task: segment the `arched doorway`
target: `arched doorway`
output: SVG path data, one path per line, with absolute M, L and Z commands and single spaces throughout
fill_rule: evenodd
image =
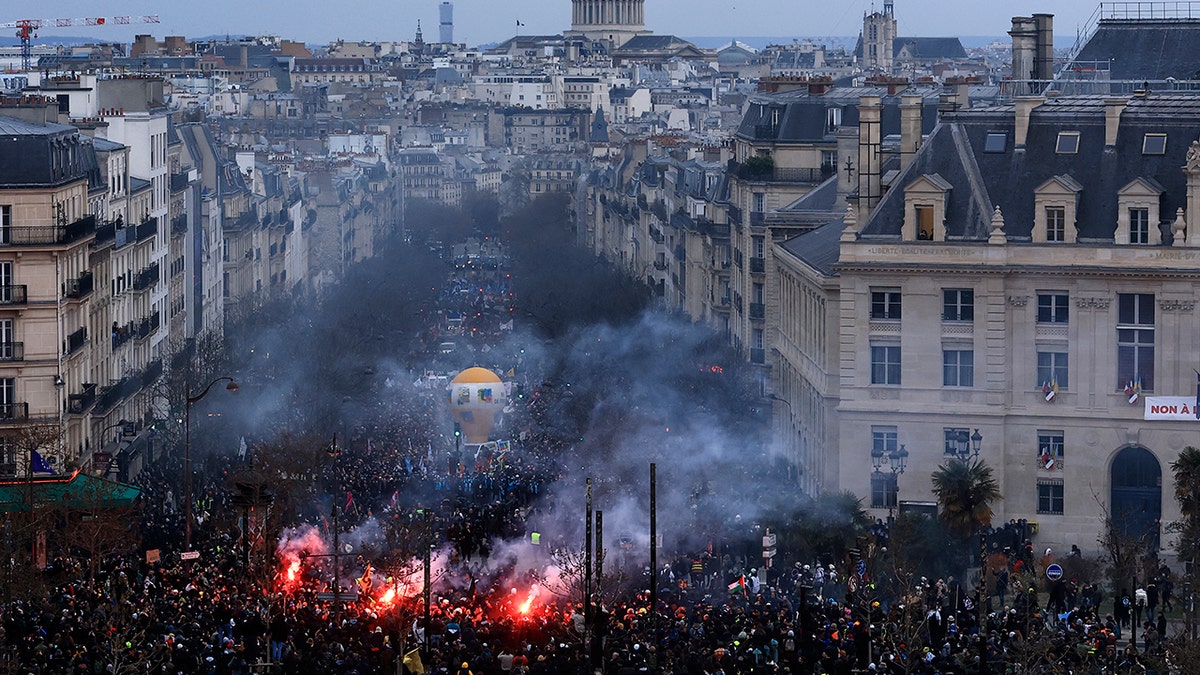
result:
M 1126 535 L 1140 538 L 1145 536 L 1149 551 L 1157 552 L 1159 545 L 1159 524 L 1161 516 L 1162 492 L 1162 468 L 1154 454 L 1142 446 L 1129 446 L 1118 452 L 1111 463 L 1111 516 L 1117 529 Z

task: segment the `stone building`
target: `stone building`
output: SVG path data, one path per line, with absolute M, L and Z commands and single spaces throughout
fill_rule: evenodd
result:
M 1127 97 L 1019 97 L 1007 105 L 948 111 L 924 141 L 914 134 L 901 147 L 919 146 L 883 191 L 875 191 L 868 166 L 859 173 L 859 191 L 843 218 L 773 248 L 777 267 L 771 361 L 776 395 L 788 404 L 776 413 L 786 448 L 817 474 L 805 483 L 810 491 L 848 489 L 866 498 L 876 513 L 886 514 L 891 506 L 933 501 L 929 475 L 978 430 L 982 458 L 994 469 L 1005 499 L 995 505 L 997 521 L 1025 518 L 1038 524 L 1039 546 L 1092 548 L 1106 511 L 1125 532 L 1165 546 L 1161 525 L 1178 518 L 1168 465 L 1190 441 L 1196 420 L 1155 414 L 1146 403 L 1195 402 L 1194 373 L 1200 322 L 1195 310 L 1200 269 L 1200 98 L 1190 93 Z M 871 451 L 892 452 L 902 446 L 909 452 L 907 470 L 900 476 L 870 468 Z M 876 135 L 878 99 L 868 97 L 860 115 L 860 147 Z

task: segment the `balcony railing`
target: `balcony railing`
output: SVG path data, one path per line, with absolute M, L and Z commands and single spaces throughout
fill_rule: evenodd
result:
M 156 360 L 148 364 L 142 375 L 141 381 L 143 387 L 147 387 L 153 384 L 161 375 L 163 371 L 163 364 L 161 360 Z
M 659 271 L 663 271 L 667 270 L 668 266 L 667 261 L 655 261 L 653 264 L 654 268 Z
M 0 285 L 0 306 L 7 305 L 23 305 L 27 303 L 27 285 Z
M 170 175 L 170 190 L 173 192 L 180 192 L 186 189 L 189 182 L 187 173 L 174 173 Z
M 188 223 L 187 214 L 180 214 L 171 220 L 171 234 L 186 234 L 188 227 Z
M 97 225 L 94 244 L 99 245 L 107 243 L 114 240 L 116 231 L 117 221 L 107 221 Z
M 752 348 L 749 350 L 750 354 L 750 362 L 753 364 L 765 364 L 765 350 L 760 348 Z
M 87 342 L 87 331 L 86 327 L 82 327 L 67 336 L 64 352 L 64 356 L 69 355 L 74 353 L 84 346 Z
M 0 362 L 12 362 L 24 360 L 24 342 L 0 342 Z
M 742 224 L 742 211 L 740 207 L 730 204 L 727 208 L 727 218 L 729 223 L 736 227 L 740 227 Z
M 132 338 L 136 328 L 135 323 L 131 322 L 123 326 L 118 326 L 114 325 L 112 332 L 112 349 L 115 350 L 122 346 Z
M 148 289 L 159 282 L 159 278 L 160 265 L 156 262 L 142 269 L 134 280 L 133 287 L 134 291 L 143 291 Z
M 157 217 L 151 217 L 146 220 L 137 226 L 136 239 L 139 242 L 152 238 L 157 234 L 158 221 Z
M 29 420 L 28 402 L 17 402 L 15 403 L 0 403 L 0 423 Z
M 765 258 L 759 257 L 749 257 L 749 266 L 751 274 L 765 274 Z
M 832 176 L 835 169 L 831 166 L 823 166 L 815 168 L 803 167 L 782 167 L 776 166 L 760 171 L 755 171 L 746 164 L 731 160 L 729 167 L 731 171 L 737 178 L 752 182 L 809 183 L 820 183 Z
M 67 412 L 70 414 L 84 414 L 95 404 L 97 386 L 93 383 L 84 383 L 82 391 L 78 394 L 72 394 L 68 396 L 68 401 Z
M 94 234 L 96 230 L 95 216 L 88 216 L 66 225 L 24 226 L 15 226 L 11 225 L 0 227 L 0 246 L 28 246 L 72 244 Z
M 761 320 L 765 318 L 765 304 L 761 303 L 749 303 L 749 317 L 752 319 Z
M 64 284 L 63 294 L 64 298 L 71 299 L 81 299 L 91 294 L 94 289 L 94 278 L 92 272 L 87 271 L 80 274 L 78 278 L 70 280 Z

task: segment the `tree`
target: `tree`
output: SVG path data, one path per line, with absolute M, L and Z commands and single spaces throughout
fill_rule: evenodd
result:
M 933 491 L 937 498 L 939 509 L 939 517 L 950 534 L 964 541 L 982 528 L 990 525 L 993 516 L 992 503 L 1003 498 L 991 468 L 981 460 L 963 461 L 953 460 L 938 468 L 932 475 Z
M 1196 579 L 1195 568 L 1197 547 L 1200 546 L 1200 449 L 1188 445 L 1171 465 L 1175 483 L 1175 497 L 1180 506 L 1182 518 L 1168 526 L 1168 531 L 1178 535 L 1175 544 L 1176 550 L 1187 571 L 1187 593 L 1194 593 Z M 1190 636 L 1195 637 L 1195 617 L 1190 610 L 1187 617 L 1187 630 Z

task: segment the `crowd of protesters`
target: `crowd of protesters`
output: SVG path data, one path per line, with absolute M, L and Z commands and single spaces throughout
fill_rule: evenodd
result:
M 1053 552 L 1035 558 L 1025 524 L 1013 523 L 992 532 L 991 579 L 982 599 L 976 587 L 951 578 L 898 580 L 863 556 L 796 560 L 781 550 L 774 568 L 763 567 L 738 515 L 723 528 L 730 538 L 699 550 L 672 552 L 658 570 L 637 554 L 607 564 L 609 576 L 597 575 L 591 598 L 582 597 L 582 569 L 570 566 L 569 545 L 561 533 L 530 543 L 531 531 L 563 508 L 557 495 L 564 441 L 538 425 L 539 398 L 553 394 L 522 372 L 529 389 L 515 399 L 502 434 L 511 442 L 510 451 L 464 446 L 438 430 L 442 389 L 416 387 L 382 415 L 353 424 L 339 456 L 312 475 L 314 500 L 299 515 L 329 540 L 333 511 L 354 550 L 312 553 L 293 583 L 267 543 L 252 541 L 253 530 L 236 526 L 232 496 L 222 477 L 254 460 L 255 448 L 210 459 L 194 493 L 197 558 L 181 559 L 182 499 L 169 464 L 151 466 L 134 479 L 142 490 L 139 549 L 93 562 L 62 555 L 41 575 L 46 592 L 13 600 L 4 607 L 4 663 L 16 673 L 151 673 L 200 675 L 434 672 L 461 675 L 633 673 L 979 673 L 982 658 L 997 674 L 1052 666 L 1082 672 L 1145 672 L 1162 658 L 1172 595 L 1170 570 L 1163 569 L 1143 588 L 1103 596 L 1096 585 L 1069 579 L 1046 587 L 1035 574 Z M 499 343 L 512 300 L 502 264 L 492 267 L 485 258 L 458 267 L 441 299 L 451 311 L 430 327 L 431 345 L 452 334 L 469 336 L 477 357 Z M 496 351 L 486 360 L 499 370 L 523 371 L 521 355 Z M 426 590 L 421 554 L 430 548 L 439 562 Z M 539 557 L 502 554 L 495 549 L 516 541 Z M 404 551 L 403 574 L 380 562 L 397 549 Z M 256 545 L 268 554 L 265 564 L 245 554 Z M 874 538 L 885 545 L 888 530 L 876 528 Z

